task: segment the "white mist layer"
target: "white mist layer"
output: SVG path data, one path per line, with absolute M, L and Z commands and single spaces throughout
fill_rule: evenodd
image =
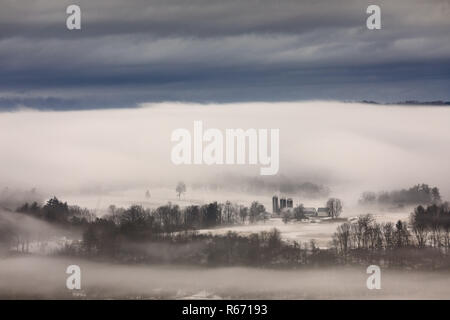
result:
M 170 140 L 172 131 L 183 127 L 192 131 L 195 119 L 203 121 L 204 128 L 231 129 L 237 128 L 280 129 L 280 174 L 300 183 L 308 181 L 330 187 L 331 195 L 342 197 L 346 203 L 355 203 L 361 193 L 366 190 L 381 191 L 408 187 L 421 182 L 440 187 L 444 200 L 450 197 L 450 108 L 428 107 L 383 106 L 332 102 L 288 103 L 247 103 L 202 105 L 179 103 L 145 104 L 139 109 L 130 109 L 60 112 L 23 111 L 11 113 L 0 113 L 0 189 L 6 186 L 25 189 L 35 187 L 50 194 L 59 196 L 72 195 L 75 202 L 79 194 L 92 198 L 107 197 L 109 193 L 124 196 L 136 189 L 141 194 L 147 190 L 174 190 L 170 197 L 175 198 L 175 183 L 182 179 L 188 186 L 187 198 L 201 197 L 190 190 L 190 185 L 214 181 L 220 176 L 232 175 L 270 179 L 259 175 L 260 166 L 238 165 L 174 165 L 171 161 L 171 149 L 174 144 Z M 111 204 L 102 199 L 104 206 Z
M 80 299 L 76 295 L 65 287 L 67 276 L 64 272 L 68 266 L 74 264 L 80 266 L 82 274 L 81 292 L 88 295 L 84 298 L 93 299 L 115 298 L 134 299 L 158 298 L 167 299 L 199 298 L 252 299 L 444 299 L 449 296 L 450 280 L 448 272 L 426 272 L 414 271 L 402 272 L 398 270 L 383 270 L 382 280 L 382 290 L 368 290 L 366 286 L 367 275 L 365 267 L 340 268 L 309 268 L 298 270 L 273 270 L 249 268 L 214 268 L 210 269 L 167 265 L 137 266 L 117 265 L 84 261 L 79 259 L 55 259 L 35 257 L 5 258 L 0 265 L 0 277 L 5 280 L 0 282 L 0 298 L 19 297 L 37 299 L 71 298 Z

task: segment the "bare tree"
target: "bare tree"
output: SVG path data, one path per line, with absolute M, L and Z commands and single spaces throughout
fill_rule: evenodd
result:
M 326 206 L 329 210 L 330 214 L 333 219 L 339 217 L 340 213 L 341 214 L 343 207 L 341 200 L 336 198 L 331 198 L 327 201 Z
M 388 249 L 392 249 L 394 246 L 394 226 L 392 222 L 382 223 L 382 232 L 385 244 L 385 248 Z
M 344 257 L 346 259 L 349 250 L 351 245 L 350 242 L 350 236 L 351 226 L 348 222 L 339 226 L 338 227 L 336 233 L 334 234 L 334 238 L 336 241 L 337 246 L 338 244 L 338 249 L 340 252 Z
M 291 220 L 292 216 L 290 211 L 283 211 L 282 214 L 282 221 L 286 224 Z
M 180 181 L 177 185 L 176 187 L 176 191 L 178 196 L 178 198 L 180 198 L 182 194 L 186 192 L 186 187 L 185 183 Z
M 245 223 L 245 221 L 248 215 L 248 208 L 243 206 L 240 206 L 239 209 L 239 215 L 241 219 L 242 223 Z
M 425 247 L 429 232 L 426 218 L 426 214 L 425 210 L 422 206 L 418 206 L 412 214 L 411 213 L 410 220 L 411 224 L 413 233 L 417 241 L 418 246 L 421 248 Z
M 294 208 L 294 215 L 295 219 L 300 220 L 304 218 L 305 218 L 304 212 L 304 208 L 303 204 L 299 204 L 298 206 Z
M 256 201 L 255 201 L 253 202 L 252 203 L 249 212 L 250 223 L 253 223 L 261 219 L 264 219 L 265 221 L 265 213 L 266 211 L 264 205 L 261 204 Z

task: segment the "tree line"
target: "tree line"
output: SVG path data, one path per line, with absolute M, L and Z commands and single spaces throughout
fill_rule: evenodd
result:
M 362 194 L 359 200 L 359 205 L 371 206 L 375 205 L 384 206 L 390 206 L 397 207 L 413 205 L 425 205 L 438 204 L 442 202 L 440 192 L 437 187 L 431 187 L 426 184 L 418 184 L 408 189 L 395 190 L 389 192 L 385 191 L 378 193 L 367 191 Z
M 55 223 L 63 225 L 84 225 L 94 220 L 95 220 L 95 214 L 91 213 L 88 209 L 74 205 L 70 206 L 65 202 L 61 201 L 55 197 L 53 197 L 46 202 L 43 206 L 39 205 L 37 202 L 27 203 L 19 207 L 16 211 L 51 223 Z
M 426 207 L 418 206 L 411 215 L 409 223 L 400 220 L 395 224 L 391 222 L 379 223 L 369 214 L 359 216 L 355 222 L 341 224 L 333 236 L 333 247 L 339 259 L 345 263 L 363 261 L 377 261 L 388 265 L 421 264 L 431 263 L 433 267 L 443 263 L 448 267 L 450 263 L 449 255 L 450 245 L 449 239 L 450 233 L 450 212 L 448 202 L 438 205 L 434 204 Z
M 108 214 L 100 218 L 93 216 L 89 211 L 52 198 L 43 206 L 35 204 L 21 206 L 17 211 L 55 224 L 78 227 L 82 232 L 82 240 L 73 242 L 62 249 L 62 254 L 85 256 L 91 258 L 103 258 L 124 262 L 155 262 L 186 263 L 210 265 L 234 265 L 285 266 L 296 267 L 321 264 L 325 265 L 371 263 L 388 266 L 401 266 L 442 268 L 450 266 L 449 244 L 450 224 L 450 212 L 448 203 L 437 204 L 424 207 L 419 205 L 411 214 L 409 223 L 405 221 L 378 223 L 371 214 L 361 215 L 353 222 L 347 222 L 338 226 L 334 234 L 329 248 L 319 248 L 314 240 L 307 243 L 282 240 L 280 232 L 276 229 L 269 231 L 245 235 L 229 232 L 224 235 L 215 235 L 211 233 L 200 233 L 194 230 L 226 225 L 258 222 L 267 218 L 264 206 L 254 201 L 249 208 L 227 202 L 223 204 L 215 202 L 203 205 L 193 205 L 182 208 L 171 203 L 154 209 L 149 209 L 136 205 L 126 208 L 110 207 Z M 1 242 L 9 233 L 5 230 L 0 233 Z

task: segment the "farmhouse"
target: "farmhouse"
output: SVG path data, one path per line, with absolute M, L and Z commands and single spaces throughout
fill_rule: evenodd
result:
M 317 213 L 317 217 L 322 218 L 327 217 L 331 217 L 329 208 L 323 207 L 322 208 L 318 208 Z
M 303 212 L 306 218 L 307 217 L 315 217 L 317 216 L 317 212 L 315 208 L 311 207 L 305 207 L 303 211 Z

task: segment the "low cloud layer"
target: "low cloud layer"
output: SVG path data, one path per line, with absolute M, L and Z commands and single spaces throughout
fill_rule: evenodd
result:
M 449 168 L 450 158 L 450 109 L 442 107 L 402 107 L 324 102 L 306 102 L 302 103 L 252 103 L 203 105 L 174 103 L 151 104 L 135 109 L 61 112 L 47 112 L 25 111 L 0 114 L 0 127 L 9 134 L 0 136 L 0 180 L 3 186 L 28 190 L 34 187 L 51 195 L 71 193 L 105 195 L 109 192 L 139 188 L 143 194 L 146 188 L 168 188 L 172 191 L 179 180 L 185 181 L 189 190 L 195 185 L 227 184 L 226 175 L 234 177 L 228 181 L 231 189 L 247 179 L 270 182 L 285 177 L 290 184 L 310 182 L 329 187 L 332 195 L 343 196 L 347 203 L 356 201 L 363 190 L 389 190 L 407 187 L 421 182 L 440 187 L 444 199 L 450 199 Z M 259 166 L 237 165 L 230 166 L 216 165 L 173 165 L 170 156 L 173 144 L 170 139 L 172 131 L 179 128 L 193 130 L 194 120 L 202 120 L 205 128 L 216 128 L 223 130 L 230 128 L 280 128 L 280 165 L 279 178 L 259 176 Z

